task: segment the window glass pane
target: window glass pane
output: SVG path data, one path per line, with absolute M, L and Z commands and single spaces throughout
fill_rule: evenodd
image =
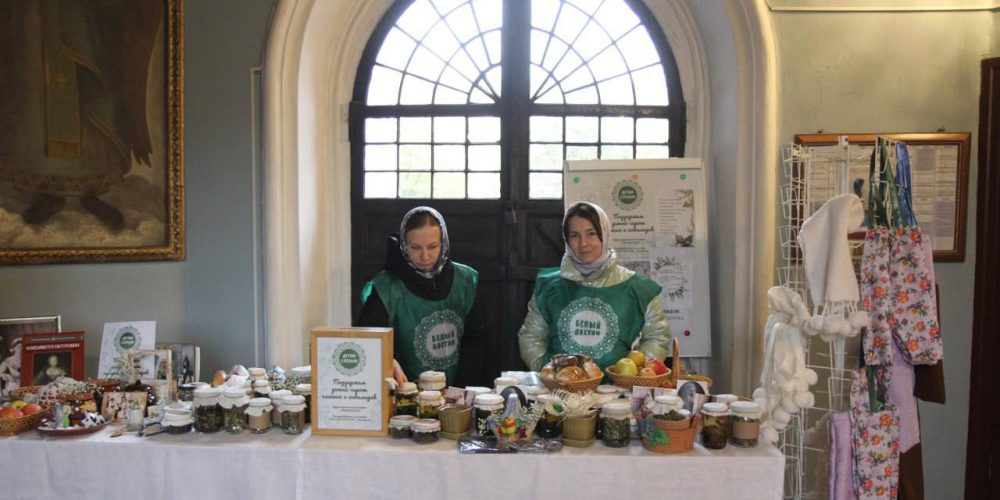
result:
M 481 70 L 475 65 L 466 50 L 459 50 L 452 58 L 449 62 L 449 65 L 462 75 L 466 79 L 470 82 L 476 81 L 478 78 Z M 474 46 L 480 42 L 474 41 L 469 43 Z
M 430 198 L 431 194 L 431 173 L 404 172 L 400 174 L 399 198 Z
M 669 138 L 669 120 L 656 118 L 638 118 L 636 125 L 636 142 L 647 142 L 666 143 Z
M 469 102 L 477 104 L 482 104 L 491 103 L 495 101 L 490 97 L 477 87 L 474 87 L 470 93 Z
M 447 17 L 448 25 L 454 30 L 455 34 L 461 42 L 465 42 L 478 35 L 478 29 L 473 15 L 471 6 L 466 4 L 451 13 Z
M 543 104 L 564 104 L 564 98 L 559 87 L 557 86 L 545 86 L 548 87 L 547 91 L 537 98 L 535 102 Z
M 601 117 L 601 142 L 633 142 L 633 119 L 628 117 Z
M 419 76 L 431 81 L 437 81 L 441 72 L 444 67 L 444 62 L 424 47 L 418 47 L 411 62 L 407 68 L 408 73 Z
M 635 101 L 633 95 L 630 76 L 626 75 L 612 80 L 599 83 L 600 98 L 602 104 L 629 105 L 633 105 Z
M 647 65 L 659 62 L 659 57 L 645 28 L 641 26 L 631 32 L 619 41 L 619 46 L 626 59 L 627 63 L 632 70 L 637 69 Z
M 396 170 L 396 145 L 367 145 L 365 148 L 365 171 L 382 170 Z
M 534 199 L 557 199 L 562 197 L 562 173 L 537 173 L 533 172 L 529 174 L 529 198 Z
M 611 44 L 611 40 L 596 23 L 590 22 L 584 27 L 583 31 L 577 41 L 573 44 L 573 48 L 578 51 L 581 57 L 588 60 L 606 47 Z
M 502 8 L 503 2 L 494 0 L 474 0 L 473 3 L 475 14 L 481 30 L 486 31 L 498 28 L 502 25 L 503 12 Z
M 606 1 L 601 6 L 595 15 L 595 19 L 607 30 L 611 37 L 617 39 L 641 22 L 631 9 L 626 6 L 620 1 Z
M 499 171 L 501 166 L 501 150 L 499 145 L 490 145 L 488 146 L 470 146 L 469 150 L 468 169 L 476 171 Z
M 428 35 L 421 41 L 429 50 L 441 58 L 447 60 L 459 48 L 459 44 L 452 33 L 451 29 L 443 25 L 438 25 L 428 33 Z
M 547 33 L 533 29 L 531 33 L 530 50 L 530 60 L 533 65 L 541 65 L 542 60 L 549 36 Z
M 568 52 L 558 63 L 553 72 L 556 78 L 561 80 L 567 77 L 571 73 L 581 68 L 582 68 L 583 62 L 578 55 L 573 52 Z M 589 76 L 587 76 L 583 79 L 589 80 Z
M 534 142 L 560 142 L 563 140 L 562 129 L 562 117 L 540 116 L 532 116 L 530 119 L 530 139 Z
M 582 12 L 576 8 L 565 4 L 560 11 L 554 29 L 555 35 L 568 43 L 573 43 L 587 21 L 587 17 Z
M 482 36 L 470 42 L 466 47 L 466 51 L 471 58 L 478 72 L 481 72 L 490 66 L 490 64 L 485 46 L 485 42 Z
M 492 64 L 499 64 L 501 60 L 501 32 L 498 30 L 483 34 L 489 59 Z
M 465 151 L 464 146 L 434 146 L 434 171 L 440 171 L 444 170 L 449 171 L 460 171 L 465 169 Z
M 619 52 L 613 48 L 602 52 L 594 58 L 588 66 L 593 72 L 596 79 L 601 80 L 627 73 L 628 68 Z
M 389 67 L 400 70 L 404 69 L 409 58 L 416 45 L 414 41 L 397 28 L 393 28 L 387 35 L 376 57 L 377 62 Z
M 467 94 L 455 91 L 450 88 L 438 85 L 435 92 L 434 103 L 437 104 L 465 104 L 468 98 Z
M 568 145 L 566 149 L 566 160 L 591 160 L 598 159 L 598 151 L 597 146 L 570 146 Z
M 400 170 L 431 170 L 431 149 L 430 145 L 400 145 Z
M 449 66 L 444 69 L 444 70 L 438 83 L 452 88 L 455 90 L 467 93 L 472 84 L 473 83 L 455 69 Z
M 656 65 L 633 73 L 633 79 L 636 87 L 637 101 L 637 105 L 660 105 L 664 106 L 669 104 L 666 83 L 662 65 Z
M 431 118 L 427 117 L 405 117 L 400 119 L 400 142 L 430 142 L 431 136 Z
M 572 92 L 566 94 L 566 102 L 569 104 L 587 104 L 598 103 L 598 96 L 596 88 L 593 86 L 589 86 L 582 89 Z
M 566 118 L 566 142 L 598 142 L 598 117 L 570 116 Z
M 497 117 L 470 117 L 468 120 L 468 138 L 470 142 L 496 142 L 500 140 L 500 119 Z
M 580 67 L 561 82 L 563 89 L 568 93 L 573 91 L 593 84 L 594 80 L 589 70 L 585 67 Z
M 543 60 L 542 66 L 547 69 L 550 70 L 556 67 L 561 61 L 568 48 L 568 45 L 559 39 L 553 38 L 550 43 Z M 572 68 L 568 67 L 559 75 L 563 76 Z M 579 64 L 579 57 L 573 56 L 577 62 Z
M 669 148 L 666 146 L 657 146 L 639 145 L 636 149 L 636 158 L 639 159 L 665 158 L 669 158 Z
M 365 198 L 396 198 L 396 173 L 392 172 L 369 172 L 365 174 Z
M 439 13 L 443 15 L 447 15 L 460 4 L 464 4 L 465 0 L 432 0 L 432 3 Z
M 601 159 L 633 159 L 632 146 L 626 145 L 601 145 Z
M 369 118 L 365 120 L 365 143 L 386 142 L 396 142 L 396 118 Z
M 573 5 L 581 10 L 588 15 L 593 15 L 596 9 L 604 1 L 600 0 L 566 0 L 566 2 Z
M 487 88 L 493 93 L 499 96 L 501 92 L 502 84 L 502 71 L 500 66 L 495 66 L 486 72 L 485 78 L 489 85 Z
M 535 0 L 531 2 L 531 22 L 533 27 L 546 31 L 551 31 L 556 17 L 556 13 L 560 5 L 559 0 Z
M 465 173 L 435 173 L 433 179 L 433 198 L 465 198 Z
M 434 142 L 438 143 L 449 142 L 464 143 L 466 134 L 465 131 L 465 117 L 436 117 L 434 120 Z
M 421 39 L 431 26 L 438 21 L 439 17 L 427 0 L 417 0 L 404 12 L 397 22 L 397 26 L 416 39 Z
M 500 196 L 500 173 L 475 173 L 468 175 L 468 197 L 478 199 L 498 199 Z
M 397 104 L 400 81 L 402 76 L 399 72 L 379 66 L 374 66 L 372 73 L 372 78 L 368 89 L 367 102 L 368 105 L 393 105 Z
M 562 170 L 562 151 L 563 147 L 562 144 L 531 144 L 529 154 L 530 154 L 529 167 L 530 170 Z
M 409 75 L 403 78 L 403 84 L 400 99 L 400 104 L 428 104 L 432 102 L 431 99 L 433 88 L 433 84 Z

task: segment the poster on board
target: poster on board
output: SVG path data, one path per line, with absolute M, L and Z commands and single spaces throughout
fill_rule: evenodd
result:
M 392 376 L 393 329 L 387 328 L 346 327 L 342 328 L 322 327 L 311 330 L 312 401 L 311 408 L 312 434 L 320 435 L 385 436 L 388 431 L 388 420 L 391 415 L 391 403 L 386 379 Z
M 710 310 L 706 186 L 703 166 L 700 158 L 673 158 L 650 160 L 594 160 L 565 162 L 564 189 L 566 207 L 578 201 L 594 202 L 604 209 L 611 221 L 610 243 L 617 253 L 619 264 L 650 278 L 662 286 L 660 301 L 668 317 L 673 335 L 680 340 L 684 357 L 711 357 Z

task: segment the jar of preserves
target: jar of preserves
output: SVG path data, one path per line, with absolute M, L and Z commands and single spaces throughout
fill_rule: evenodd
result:
M 447 385 L 446 377 L 445 373 L 438 371 L 425 371 L 420 374 L 418 381 L 420 391 L 443 391 Z
M 394 411 L 394 415 L 411 415 L 416 417 L 418 409 L 417 397 L 418 393 L 417 385 L 412 382 L 406 382 L 397 387 Z
M 272 407 L 271 399 L 266 397 L 252 398 L 248 404 L 246 411 L 248 428 L 251 433 L 260 434 L 264 433 L 271 429 L 272 425 L 272 419 L 271 415 Z
M 270 383 L 266 378 L 261 380 L 257 380 L 253 382 L 253 398 L 268 398 L 268 396 L 272 390 Z
M 304 413 L 305 423 L 307 424 L 311 423 L 311 383 L 300 383 L 295 386 L 293 390 L 293 394 L 297 394 L 303 396 L 305 400 L 305 408 Z
M 490 436 L 495 435 L 487 421 L 495 412 L 498 413 L 504 409 L 504 400 L 499 394 L 487 393 L 476 395 L 474 401 L 476 427 L 482 436 Z
M 541 395 L 545 394 L 549 394 L 549 390 L 543 386 L 527 386 L 525 393 L 527 401 L 528 406 L 532 407 L 537 404 L 538 398 Z
M 272 404 L 271 416 L 272 420 L 272 425 L 280 428 L 281 424 L 280 409 L 283 403 L 283 399 L 288 396 L 293 394 L 290 390 L 283 389 L 279 390 L 272 390 L 268 395 L 269 398 Z
M 403 415 L 396 415 L 390 418 L 389 425 L 389 433 L 391 438 L 395 439 L 412 438 L 413 435 L 411 426 L 417 419 L 414 415 L 405 414 Z
M 438 408 L 444 404 L 444 398 L 440 391 L 434 390 L 425 390 L 418 393 L 418 417 L 422 419 L 436 419 L 438 415 Z
M 237 387 L 231 387 L 224 390 L 220 405 L 223 411 L 223 426 L 227 433 L 239 433 L 243 431 L 247 425 L 245 412 L 248 406 L 250 399 L 243 388 Z
M 411 426 L 414 442 L 421 444 L 431 444 L 439 441 L 441 425 L 439 421 L 435 419 L 418 419 L 413 422 Z
M 665 394 L 656 396 L 655 397 L 650 411 L 656 416 L 667 416 L 672 411 L 679 414 L 684 405 L 683 401 L 679 396 Z
M 757 445 L 761 419 L 762 409 L 758 403 L 751 401 L 736 401 L 731 403 L 729 408 L 731 413 L 730 420 L 731 424 L 730 433 L 730 444 L 739 447 L 753 447 Z
M 617 448 L 628 446 L 630 438 L 630 407 L 628 403 L 624 402 L 612 402 L 602 404 L 600 415 L 600 419 L 601 439 L 604 445 Z
M 193 402 L 194 398 L 194 391 L 198 388 L 194 384 L 189 383 L 185 384 L 180 384 L 178 387 L 178 400 L 180 401 Z
M 219 401 L 222 395 L 222 387 L 211 387 L 205 386 L 194 391 L 194 424 L 196 431 L 204 433 L 211 433 L 219 431 L 222 427 L 223 421 L 223 415 L 222 408 Z
M 519 385 L 519 380 L 515 378 L 511 377 L 497 377 L 494 381 L 494 392 L 497 394 L 501 394 L 506 387 L 515 386 Z
M 542 438 L 556 438 L 560 436 L 562 432 L 562 413 L 561 400 L 555 394 L 544 394 L 539 396 L 537 402 L 543 406 L 543 414 L 536 424 L 535 431 L 535 435 Z
M 247 369 L 249 375 L 249 379 L 254 383 L 260 380 L 267 380 L 267 374 L 265 368 L 257 367 L 252 367 Z
M 725 403 L 719 402 L 710 402 L 703 405 L 700 412 L 702 416 L 702 427 L 701 431 L 702 445 L 708 449 L 721 449 L 725 448 L 728 438 L 730 415 L 729 408 Z
M 194 420 L 191 415 L 191 411 L 182 407 L 167 406 L 164 410 L 163 418 L 161 424 L 165 432 L 173 434 L 185 434 L 190 432 L 192 428 Z
M 305 409 L 305 399 L 303 396 L 294 394 L 283 397 L 281 410 L 281 425 L 282 431 L 286 434 L 301 434 L 305 427 L 305 419 L 304 415 Z
M 731 403 L 739 400 L 739 396 L 732 394 L 720 394 L 712 396 L 713 401 L 716 402 L 726 404 L 727 408 Z

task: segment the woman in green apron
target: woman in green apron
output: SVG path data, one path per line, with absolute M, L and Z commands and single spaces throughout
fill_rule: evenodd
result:
M 401 219 L 400 232 L 389 237 L 385 269 L 364 286 L 362 293 L 363 307 L 357 325 L 394 328 L 394 376 L 399 383 L 418 377 L 422 371 L 432 370 L 445 372 L 449 385 L 461 387 L 480 384 L 483 361 L 484 331 L 481 309 L 476 301 L 477 272 L 470 267 L 450 261 L 447 227 L 441 214 L 432 208 L 421 206 L 411 210 Z
M 528 305 L 528 313 L 518 335 L 521 357 L 530 369 L 537 371 L 555 354 L 588 354 L 602 368 L 606 368 L 628 354 L 638 338 L 638 349 L 648 358 L 663 359 L 668 354 L 671 335 L 666 317 L 658 298 L 662 288 L 650 279 L 617 264 L 616 254 L 605 241 L 610 232 L 610 222 L 604 211 L 595 204 L 580 201 L 568 209 L 561 224 L 566 249 L 559 268 L 542 268 L 537 275 L 534 293 Z

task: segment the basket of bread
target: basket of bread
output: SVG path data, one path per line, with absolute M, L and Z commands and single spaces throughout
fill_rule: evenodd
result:
M 551 361 L 540 370 L 539 376 L 547 388 L 553 391 L 559 389 L 571 392 L 582 392 L 595 390 L 603 378 L 603 373 L 600 367 L 593 361 L 591 356 L 580 354 L 559 354 L 552 356 Z

